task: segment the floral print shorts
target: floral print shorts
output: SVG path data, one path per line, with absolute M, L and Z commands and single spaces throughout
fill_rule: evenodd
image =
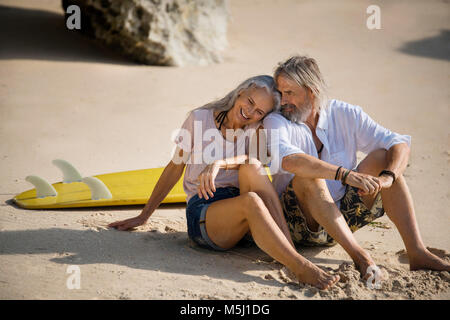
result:
M 280 198 L 284 213 L 291 235 L 292 239 L 296 245 L 313 246 L 333 246 L 337 242 L 320 226 L 317 232 L 309 230 L 293 189 L 291 180 L 287 188 L 282 194 Z M 357 193 L 358 189 L 348 185 L 344 196 L 340 201 L 340 210 L 352 232 L 354 232 L 378 218 L 384 215 L 384 209 L 382 205 L 381 193 L 378 194 L 371 209 L 367 208 L 360 197 Z

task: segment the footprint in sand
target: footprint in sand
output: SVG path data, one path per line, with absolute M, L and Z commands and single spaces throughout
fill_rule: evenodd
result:
M 85 227 L 91 230 L 99 232 L 101 230 L 106 230 L 110 229 L 108 227 L 109 221 L 92 218 L 88 217 L 89 218 L 84 218 L 78 221 L 76 221 Z

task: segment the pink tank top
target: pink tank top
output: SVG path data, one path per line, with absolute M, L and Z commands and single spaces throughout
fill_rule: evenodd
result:
M 217 128 L 215 124 L 213 110 L 209 109 L 198 109 L 191 112 L 183 124 L 181 129 L 173 141 L 185 152 L 190 154 L 187 161 L 183 184 L 184 191 L 187 195 L 187 203 L 197 192 L 197 188 L 199 184 L 198 179 L 199 174 L 204 170 L 206 166 L 216 160 L 230 158 L 240 155 L 248 154 L 249 150 L 250 137 L 255 133 L 261 122 L 256 123 L 246 126 L 241 130 L 236 133 L 237 138 L 235 142 L 226 140 L 225 138 Z M 228 170 L 220 169 L 215 180 L 215 188 L 234 186 L 233 187 L 239 188 L 238 177 L 238 170 Z

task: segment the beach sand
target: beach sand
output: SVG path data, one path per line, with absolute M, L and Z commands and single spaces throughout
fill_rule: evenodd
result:
M 16 207 L 9 199 L 32 187 L 23 179 L 28 175 L 39 175 L 53 183 L 61 180 L 60 171 L 50 163 L 54 159 L 65 159 L 75 165 L 84 176 L 113 172 L 164 166 L 169 162 L 172 150 L 171 133 L 180 126 L 189 110 L 222 96 L 246 78 L 258 74 L 272 74 L 277 63 L 296 53 L 307 54 L 316 58 L 329 85 L 330 97 L 359 105 L 378 122 L 394 131 L 412 136 L 412 152 L 405 176 L 414 199 L 417 219 L 425 244 L 442 257 L 450 260 L 449 164 L 450 160 L 449 101 L 450 52 L 448 48 L 450 23 L 448 1 L 375 1 L 381 8 L 381 30 L 369 30 L 366 25 L 368 1 L 255 1 L 230 1 L 231 18 L 228 33 L 229 46 L 224 52 L 224 63 L 203 67 L 158 67 L 133 64 L 78 34 L 65 30 L 60 1 L 4 1 L 0 2 L 0 235 L 0 299 L 450 299 L 450 274 L 445 272 L 420 271 L 410 272 L 402 241 L 392 222 L 385 216 L 355 233 L 357 240 L 368 250 L 387 277 L 380 289 L 369 289 L 358 277 L 349 257 L 339 245 L 329 248 L 299 248 L 300 253 L 321 267 L 341 275 L 341 281 L 329 291 L 319 291 L 307 285 L 299 285 L 289 280 L 282 267 L 255 246 L 242 246 L 223 253 L 201 249 L 189 243 L 186 231 L 185 205 L 160 205 L 146 225 L 133 232 L 121 232 L 105 228 L 110 222 L 138 215 L 144 206 L 51 210 L 26 210 Z M 72 264 L 80 269 L 80 289 L 69 289 L 67 284 Z

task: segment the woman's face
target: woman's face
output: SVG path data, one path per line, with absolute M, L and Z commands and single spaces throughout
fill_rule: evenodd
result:
M 229 118 L 233 123 L 237 124 L 241 127 L 257 122 L 263 119 L 264 116 L 272 111 L 273 107 L 273 97 L 264 88 L 252 87 L 241 92 L 236 100 L 234 105 L 232 109 L 228 112 Z

